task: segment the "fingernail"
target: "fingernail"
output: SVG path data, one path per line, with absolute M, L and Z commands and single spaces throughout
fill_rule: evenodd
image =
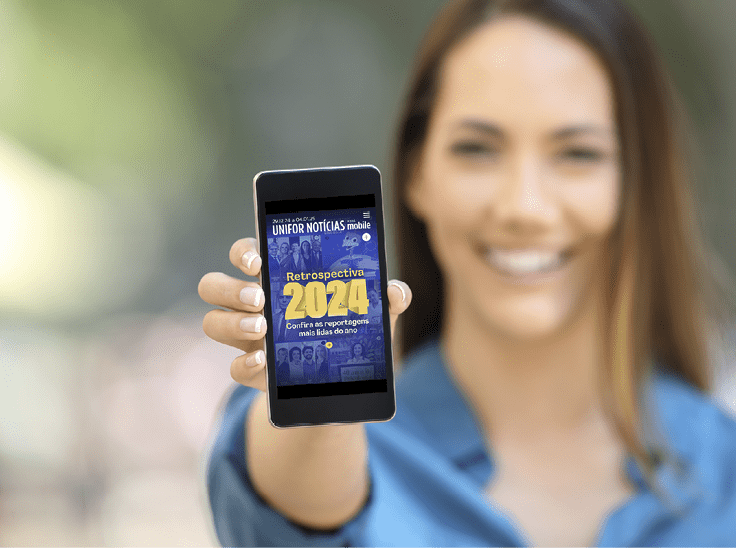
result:
M 393 282 L 388 285 L 390 286 L 395 286 L 399 288 L 401 292 L 402 296 L 402 303 L 405 302 L 406 298 L 406 294 L 405 291 L 401 285 L 395 282 Z
M 258 254 L 254 251 L 252 250 L 248 250 L 242 257 L 242 261 L 245 266 L 249 269 L 252 267 L 253 262 L 258 256 Z
M 251 333 L 260 333 L 265 323 L 265 318 L 262 316 L 258 316 L 254 317 L 248 317 L 241 319 L 240 326 L 243 331 Z
M 252 355 L 246 357 L 246 363 L 249 367 L 253 367 L 257 365 L 261 365 L 265 360 L 265 355 L 263 351 L 260 350 Z
M 260 288 L 250 287 L 246 287 L 241 290 L 240 295 L 240 300 L 245 304 L 255 306 L 259 306 L 263 295 L 263 290 Z

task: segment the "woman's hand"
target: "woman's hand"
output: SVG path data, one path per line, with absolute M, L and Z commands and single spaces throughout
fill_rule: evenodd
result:
M 242 350 L 244 354 L 235 359 L 231 365 L 231 376 L 238 383 L 261 390 L 266 391 L 264 336 L 268 327 L 262 313 L 264 302 L 266 297 L 259 283 L 245 281 L 217 272 L 211 272 L 202 277 L 198 287 L 199 296 L 206 302 L 225 309 L 215 309 L 206 314 L 203 321 L 203 327 L 205 334 L 214 340 Z M 257 250 L 257 241 L 253 238 L 245 238 L 235 242 L 231 248 L 229 256 L 231 263 L 248 276 L 258 276 L 263 262 Z M 409 306 L 412 296 L 410 289 L 405 283 L 392 279 L 388 286 L 388 292 L 391 330 L 393 334 L 398 316 Z

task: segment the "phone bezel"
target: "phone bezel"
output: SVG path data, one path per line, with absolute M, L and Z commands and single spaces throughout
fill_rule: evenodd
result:
M 384 214 L 380 171 L 373 165 L 350 166 L 262 171 L 253 178 L 254 201 L 257 236 L 260 254 L 264 258 L 260 280 L 266 296 L 263 312 L 270 328 L 273 316 L 271 306 L 269 277 L 263 274 L 268 256 L 267 239 L 259 236 L 266 233 L 265 203 L 269 201 L 314 198 L 327 198 L 371 194 L 375 195 L 377 216 L 376 220 L 377 228 L 380 282 L 385 347 L 387 392 L 278 399 L 276 393 L 275 361 L 269 358 L 274 354 L 274 334 L 269 328 L 266 333 L 266 370 L 269 419 L 273 426 L 280 428 L 363 422 L 375 422 L 388 421 L 395 415 L 396 409 L 392 344 L 388 306 Z

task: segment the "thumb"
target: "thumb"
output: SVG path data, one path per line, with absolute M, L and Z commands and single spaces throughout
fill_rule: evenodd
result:
M 400 314 L 404 312 L 410 304 L 412 299 L 412 292 L 407 284 L 398 280 L 390 280 L 388 283 L 387 294 L 388 292 L 390 320 L 392 339 L 395 329 L 396 322 Z

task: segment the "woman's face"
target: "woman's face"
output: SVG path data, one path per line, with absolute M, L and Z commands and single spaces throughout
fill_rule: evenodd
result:
M 302 242 L 301 246 L 302 250 L 302 254 L 307 255 L 311 253 L 311 246 L 309 242 L 305 240 L 305 241 Z
M 592 52 L 569 35 L 522 17 L 510 17 L 484 25 L 462 42 L 447 56 L 419 165 L 407 195 L 410 206 L 427 225 L 431 247 L 445 278 L 445 287 L 456 311 L 508 337 L 533 339 L 560 329 L 571 319 L 602 275 L 601 262 L 605 239 L 617 221 L 620 186 L 620 172 L 613 96 L 605 69 Z
M 291 353 L 291 360 L 294 361 L 298 361 L 301 357 L 301 351 L 298 349 L 293 349 Z
M 378 296 L 378 292 L 374 290 L 369 290 L 368 293 L 369 303 L 372 305 L 377 304 L 379 300 Z
M 315 351 L 317 359 L 320 360 L 325 360 L 327 356 L 326 349 L 322 346 L 317 346 Z
M 362 357 L 363 353 L 363 349 L 362 344 L 358 343 L 356 344 L 355 344 L 353 348 L 353 352 L 355 357 Z
M 280 247 L 281 252 L 284 256 L 285 255 L 289 253 L 289 247 L 287 243 L 282 243 Z

